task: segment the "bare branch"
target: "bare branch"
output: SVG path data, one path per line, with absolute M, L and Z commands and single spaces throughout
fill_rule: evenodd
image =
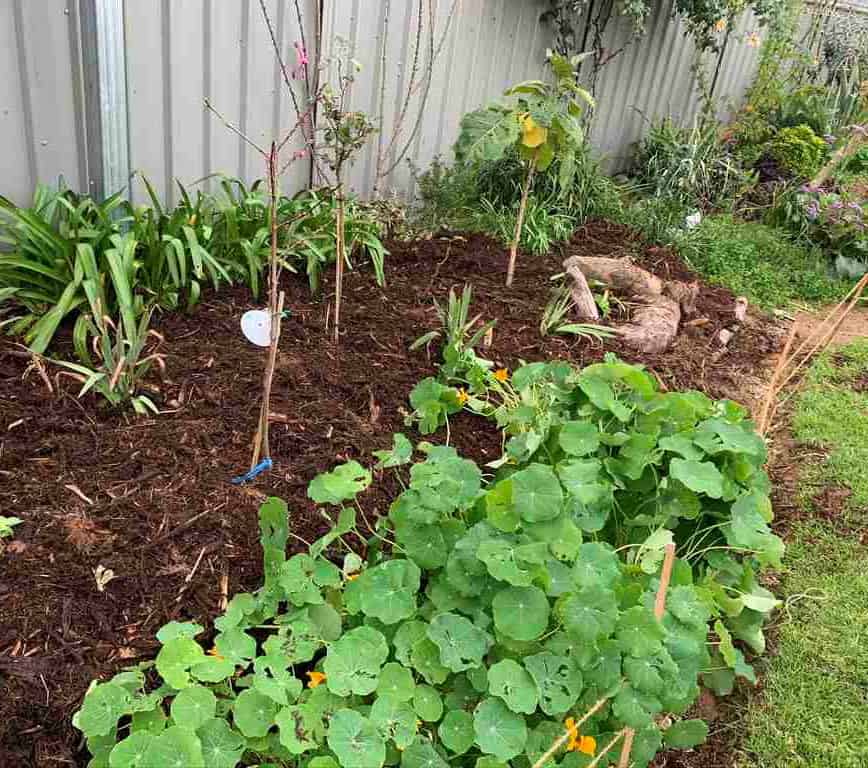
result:
M 210 102 L 206 97 L 203 102 L 206 109 L 210 111 L 230 130 L 237 135 L 250 146 L 258 152 L 265 158 L 269 158 L 269 153 L 251 139 L 239 129 L 228 121 Z

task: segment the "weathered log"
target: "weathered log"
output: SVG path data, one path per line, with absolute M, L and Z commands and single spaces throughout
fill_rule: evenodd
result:
M 584 275 L 578 265 L 571 263 L 572 259 L 568 259 L 563 263 L 567 273 L 572 280 L 570 288 L 571 296 L 579 319 L 585 321 L 598 321 L 600 317 L 598 307 Z
M 625 259 L 573 256 L 564 261 L 565 271 L 573 279 L 572 292 L 582 319 L 597 319 L 599 315 L 586 280 L 591 279 L 605 284 L 637 303 L 630 322 L 614 328 L 626 344 L 653 354 L 660 353 L 669 347 L 677 334 L 682 314 L 694 313 L 699 290 L 698 283 L 687 284 L 677 281 L 665 281 Z M 587 306 L 588 301 L 593 302 L 593 313 Z

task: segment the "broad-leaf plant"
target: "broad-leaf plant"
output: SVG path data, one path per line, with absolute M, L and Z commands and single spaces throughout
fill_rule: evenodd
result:
M 756 582 L 759 569 L 780 559 L 781 543 L 770 531 L 764 446 L 739 407 L 694 393 L 659 393 L 646 372 L 613 360 L 579 371 L 561 363 L 528 365 L 467 397 L 465 404 L 497 418 L 510 433 L 505 457 L 485 472 L 450 446 L 413 443 L 399 434 L 372 469 L 352 460 L 312 480 L 307 493 L 335 522 L 331 531 L 304 551 L 287 557 L 289 518 L 285 503 L 270 498 L 259 511 L 265 582 L 257 592 L 236 594 L 210 630 L 190 622 L 172 622 L 160 629 L 157 657 L 92 686 L 74 720 L 87 739 L 92 768 L 291 766 L 306 768 L 532 767 L 565 731 L 571 735 L 545 764 L 570 768 L 617 761 L 618 748 L 605 748 L 624 727 L 635 729 L 631 764 L 646 767 L 660 749 L 693 747 L 706 737 L 706 723 L 687 716 L 704 683 L 726 693 L 736 676 L 754 678 L 743 649 L 762 651 L 762 622 L 776 600 Z M 381 472 L 396 472 L 404 490 L 379 518 L 366 509 L 365 491 Z M 653 613 L 664 547 L 674 540 L 678 552 L 661 621 Z M 604 703 L 578 728 L 576 721 L 601 699 Z
M 577 165 L 576 157 L 584 141 L 584 132 L 581 123 L 583 104 L 593 106 L 593 97 L 577 84 L 577 68 L 588 53 L 569 58 L 553 53 L 549 60 L 554 76 L 553 84 L 534 79 L 520 83 L 505 91 L 507 102 L 489 105 L 464 116 L 455 149 L 456 159 L 462 163 L 491 162 L 499 159 L 510 150 L 516 151 L 526 167 L 526 172 L 513 240 L 511 244 L 506 286 L 511 285 L 514 276 L 517 254 L 528 197 L 537 171 L 546 171 L 556 158 L 559 163 L 559 187 L 565 192 L 571 188 Z

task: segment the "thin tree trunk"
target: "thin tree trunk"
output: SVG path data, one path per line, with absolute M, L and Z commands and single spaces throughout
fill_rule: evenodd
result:
M 284 297 L 283 293 L 278 291 L 278 224 L 277 220 L 279 196 L 278 189 L 278 155 L 276 143 L 272 142 L 268 162 L 269 197 L 270 205 L 269 305 L 270 327 L 270 345 L 263 376 L 263 387 L 261 407 L 257 432 L 255 438 L 251 469 L 257 465 L 261 456 L 270 458 L 269 426 L 270 400 L 280 332 L 280 322 Z
M 527 201 L 536 169 L 537 157 L 536 152 L 530 162 L 523 188 L 513 241 L 511 245 L 506 283 L 507 287 L 511 286 L 514 276 L 518 246 L 520 241 L 524 217 L 526 211 Z
M 336 274 L 334 328 L 334 343 L 339 345 L 341 303 L 342 299 L 342 288 L 344 269 L 345 250 L 344 237 L 344 197 L 342 183 L 338 180 L 336 196 L 337 204 L 336 239 Z

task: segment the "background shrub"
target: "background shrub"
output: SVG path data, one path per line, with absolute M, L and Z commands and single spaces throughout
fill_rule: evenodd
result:
M 816 135 L 809 125 L 804 125 L 782 128 L 768 144 L 768 152 L 780 166 L 795 177 L 805 179 L 813 177 L 821 168 L 826 152 L 827 146 L 825 140 Z

